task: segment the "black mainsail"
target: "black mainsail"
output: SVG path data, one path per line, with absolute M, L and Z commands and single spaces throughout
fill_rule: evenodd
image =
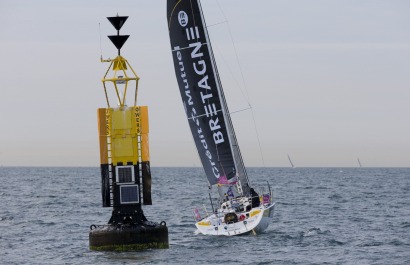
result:
M 250 195 L 250 189 L 246 171 L 237 141 L 222 87 L 201 7 L 199 0 L 167 0 L 167 15 L 172 54 L 174 62 L 175 71 L 184 107 L 197 150 L 210 185 L 232 185 L 239 181 L 237 184 L 239 195 Z

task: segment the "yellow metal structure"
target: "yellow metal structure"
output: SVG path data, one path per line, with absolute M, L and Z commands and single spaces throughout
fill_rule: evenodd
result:
M 135 89 L 134 106 L 136 106 L 137 102 L 138 82 L 139 78 L 131 66 L 125 58 L 119 55 L 115 59 L 111 60 L 112 59 L 105 60 L 101 59 L 101 62 L 110 62 L 110 65 L 105 74 L 102 80 L 106 97 L 107 104 L 110 109 L 110 103 L 109 98 L 107 93 L 107 89 L 106 82 L 111 82 L 113 83 L 118 102 L 119 102 L 119 107 L 122 108 L 125 106 L 125 100 L 128 88 L 128 81 L 135 81 Z M 118 84 L 125 83 L 125 87 L 122 96 L 119 90 Z M 111 78 L 107 77 L 112 66 L 113 74 Z M 130 69 L 131 73 L 127 73 L 128 68 Z
M 108 108 L 102 108 L 98 109 L 99 132 L 100 146 L 100 158 L 101 164 L 110 164 L 114 166 L 122 164 L 135 164 L 149 161 L 149 148 L 148 135 L 149 131 L 148 114 L 148 106 L 136 106 L 137 102 L 138 83 L 139 78 L 131 66 L 125 58 L 119 55 L 115 59 L 101 60 L 103 62 L 109 62 L 110 64 L 102 80 L 105 92 Z M 134 105 L 128 108 L 125 104 L 129 81 L 135 81 L 135 90 Z M 111 108 L 107 90 L 108 88 L 107 83 L 112 83 L 118 103 L 118 108 Z M 119 84 L 123 84 L 123 91 L 120 91 Z
M 109 129 L 107 125 L 107 114 L 106 116 L 107 109 L 103 108 L 99 108 L 97 112 L 98 116 L 98 126 L 100 149 L 100 162 L 103 166 L 103 164 L 108 164 L 108 146 L 107 142 L 108 138 L 108 133 Z
M 100 159 L 102 168 L 107 168 L 109 178 L 111 182 L 115 181 L 114 172 L 116 166 L 133 165 L 138 172 L 134 173 L 142 178 L 139 182 L 142 188 L 144 204 L 152 204 L 151 199 L 151 184 L 149 146 L 149 137 L 148 106 L 137 106 L 137 102 L 138 82 L 139 78 L 126 59 L 119 55 L 113 60 L 100 60 L 103 62 L 109 62 L 110 65 L 102 80 L 105 92 L 108 107 L 98 109 L 99 138 L 100 146 Z M 127 106 L 125 103 L 129 83 L 135 81 L 135 94 L 133 106 Z M 118 106 L 114 108 L 110 105 L 107 89 L 114 89 L 116 99 Z
M 136 164 L 139 162 L 145 162 L 149 161 L 149 150 L 148 135 L 149 131 L 148 114 L 148 106 L 136 106 L 134 107 L 128 107 L 123 109 L 119 108 L 114 109 L 110 108 L 102 108 L 98 109 L 99 134 L 100 144 L 100 158 L 101 164 L 111 164 L 115 166 L 121 164 L 125 165 L 129 163 Z

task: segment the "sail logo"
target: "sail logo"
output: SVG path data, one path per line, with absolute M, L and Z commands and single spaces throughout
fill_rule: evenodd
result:
M 183 27 L 185 27 L 188 23 L 188 16 L 186 12 L 184 11 L 180 11 L 178 14 L 178 18 L 179 24 Z
M 176 57 L 178 60 L 180 75 L 183 85 L 179 87 L 184 87 L 185 91 L 185 98 L 183 98 L 184 108 L 189 120 L 191 120 L 197 127 L 197 136 L 194 136 L 194 138 L 198 139 L 202 145 L 204 149 L 202 150 L 204 151 L 203 155 L 208 158 L 211 168 L 211 170 L 215 177 L 218 178 L 221 176 L 215 162 L 209 149 L 208 144 L 206 138 L 203 133 L 197 112 L 194 106 L 192 106 L 194 104 L 191 93 L 189 84 L 187 79 L 187 75 L 185 71 L 181 49 L 179 46 L 175 46 L 172 52 L 176 52 Z M 205 107 L 206 112 L 206 116 L 211 115 L 209 114 L 213 112 L 217 113 L 216 112 L 215 108 L 209 107 L 208 111 Z M 189 115 L 188 107 L 186 103 L 187 101 L 189 106 L 191 106 L 191 113 Z M 193 134 L 195 130 L 191 127 Z M 204 96 L 202 96 L 202 100 L 204 100 Z M 195 64 L 193 69 L 196 69 Z M 201 159 L 203 157 L 201 154 Z M 204 166 L 206 165 L 204 162 Z

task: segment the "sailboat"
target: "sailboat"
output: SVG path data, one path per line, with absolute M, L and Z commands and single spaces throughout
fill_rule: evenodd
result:
M 359 158 L 357 158 L 358 163 L 360 168 L 362 167 L 362 165 Z
M 273 215 L 275 205 L 269 183 L 265 192 L 258 192 L 251 187 L 235 133 L 213 53 L 202 10 L 200 0 L 167 0 L 167 17 L 172 54 L 176 76 L 183 104 L 194 141 L 210 188 L 217 189 L 219 198 L 218 205 L 214 205 L 211 198 L 212 211 L 205 210 L 201 215 L 200 209 L 194 209 L 193 215 L 198 232 L 206 235 L 222 235 L 229 236 L 263 232 L 267 228 Z
M 292 168 L 296 168 L 295 167 L 288 153 L 287 157 L 288 155 L 288 159 L 290 163 Z

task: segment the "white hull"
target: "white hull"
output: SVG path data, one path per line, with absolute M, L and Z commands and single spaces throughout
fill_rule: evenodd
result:
M 262 205 L 253 208 L 247 212 L 243 212 L 235 213 L 241 218 L 236 222 L 225 223 L 224 219 L 226 212 L 221 211 L 217 213 L 208 216 L 196 223 L 196 226 L 201 234 L 208 235 L 219 235 L 230 236 L 247 234 L 251 233 L 256 234 L 263 232 L 268 227 L 271 220 L 273 216 L 275 203 L 268 204 Z

